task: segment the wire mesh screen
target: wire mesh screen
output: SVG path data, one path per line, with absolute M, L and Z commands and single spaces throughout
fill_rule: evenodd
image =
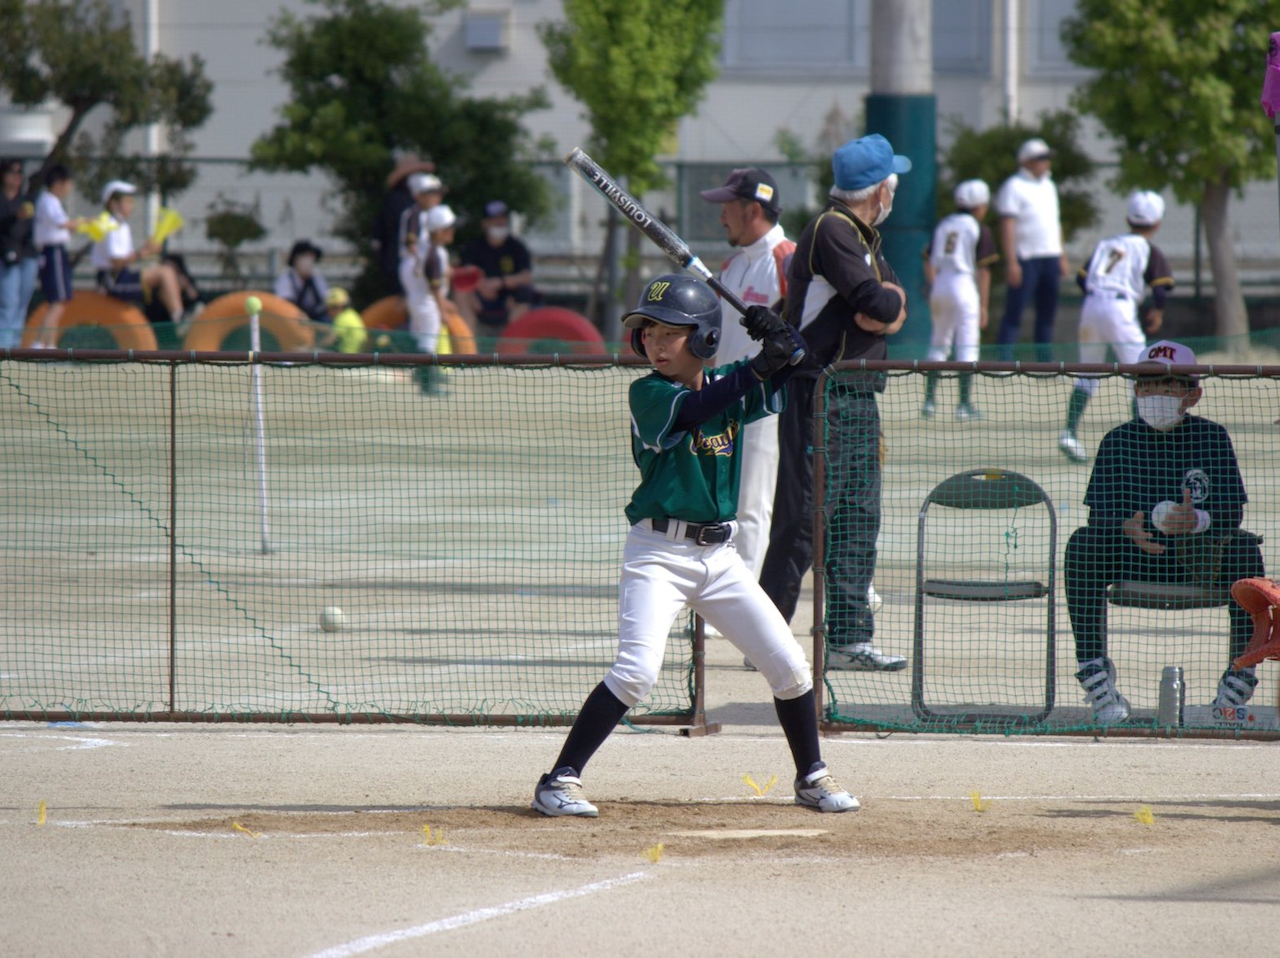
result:
M 303 718 L 400 716 L 464 721 L 544 721 L 572 715 L 612 662 L 616 646 L 617 578 L 627 526 L 623 508 L 638 478 L 630 456 L 626 394 L 637 369 L 458 365 L 426 382 L 407 368 L 178 362 L 162 363 L 0 362 L 3 521 L 4 626 L 0 640 L 0 714 L 160 715 Z M 692 690 L 691 620 L 677 621 L 658 685 L 637 711 L 639 718 L 689 713 Z
M 1154 429 L 1135 407 L 1134 379 L 1117 374 L 1081 378 L 1070 365 L 1046 374 L 971 375 L 969 405 L 962 405 L 956 368 L 941 372 L 927 407 L 928 374 L 891 370 L 880 393 L 854 387 L 850 370 L 832 376 L 821 393 L 824 445 L 816 459 L 826 481 L 824 544 L 825 607 L 817 611 L 827 643 L 872 641 L 883 653 L 908 659 L 898 671 L 852 671 L 827 654 L 826 717 L 830 721 L 918 731 L 1277 730 L 1277 674 L 1273 661 L 1248 671 L 1231 667 L 1253 635 L 1253 622 L 1229 594 L 1232 582 L 1275 568 L 1280 504 L 1274 466 L 1280 452 L 1280 395 L 1274 367 L 1239 376 L 1210 375 L 1166 390 L 1196 402 L 1172 429 Z M 884 605 L 872 616 L 864 588 L 869 577 Z M 1072 406 L 1081 411 L 1067 435 Z M 860 575 L 869 557 L 875 575 Z M 1142 415 L 1159 419 L 1148 404 Z

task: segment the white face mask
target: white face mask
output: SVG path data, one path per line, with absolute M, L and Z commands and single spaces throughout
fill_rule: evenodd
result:
M 1138 396 L 1136 402 L 1139 417 L 1153 428 L 1162 431 L 1170 430 L 1181 422 L 1183 415 L 1181 397 L 1161 395 Z
M 880 205 L 880 211 L 872 223 L 873 226 L 878 226 L 887 220 L 893 209 L 893 202 L 896 191 L 897 180 L 896 174 L 886 182 L 886 188 L 889 194 L 889 203 L 886 207 L 882 202 Z
M 502 243 L 510 234 L 510 229 L 506 226 L 488 226 L 485 231 L 490 242 L 496 245 Z

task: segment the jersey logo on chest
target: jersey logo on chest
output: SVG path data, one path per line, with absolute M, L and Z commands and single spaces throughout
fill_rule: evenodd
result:
M 723 433 L 705 434 L 700 429 L 694 431 L 691 435 L 691 443 L 693 451 L 697 454 L 709 454 L 715 456 L 731 457 L 734 451 L 735 440 L 740 428 L 738 421 L 731 421 Z

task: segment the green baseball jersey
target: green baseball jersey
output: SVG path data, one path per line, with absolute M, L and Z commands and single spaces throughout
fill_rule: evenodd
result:
M 629 393 L 633 457 L 641 472 L 641 481 L 625 511 L 632 525 L 642 519 L 678 519 L 691 522 L 729 521 L 735 519 L 741 471 L 740 442 L 744 425 L 780 411 L 785 404 L 785 390 L 771 392 L 765 383 L 759 383 L 721 413 L 686 431 L 672 431 L 682 402 L 691 394 L 689 388 L 654 371 L 631 385 Z M 705 387 L 747 361 L 704 371 Z

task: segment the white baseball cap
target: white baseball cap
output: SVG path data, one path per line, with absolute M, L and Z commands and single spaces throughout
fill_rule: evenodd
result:
M 432 232 L 449 228 L 456 223 L 457 217 L 448 204 L 441 204 L 427 211 L 425 219 L 427 231 Z
M 990 203 L 990 189 L 986 182 L 980 179 L 970 179 L 960 183 L 955 187 L 954 198 L 957 206 L 963 209 L 973 209 Z
M 1142 363 L 1157 363 L 1169 366 L 1192 366 L 1197 365 L 1197 360 L 1193 351 L 1188 347 L 1182 344 L 1166 340 L 1161 340 L 1147 347 L 1144 354 Z M 1187 377 L 1191 382 L 1196 382 L 1196 377 Z
M 1131 225 L 1144 227 L 1153 226 L 1161 222 L 1165 211 L 1165 203 L 1160 195 L 1152 191 L 1144 191 L 1140 190 L 1132 193 L 1128 199 L 1127 208 L 1127 220 Z
M 130 195 L 137 193 L 137 187 L 125 181 L 119 180 L 112 180 L 105 185 L 102 192 L 102 203 L 106 205 L 115 194 Z
M 1024 142 L 1018 150 L 1017 158 L 1019 163 L 1023 163 L 1033 160 L 1050 158 L 1053 154 L 1047 143 L 1042 138 L 1031 138 Z
M 415 173 L 408 176 L 406 181 L 410 194 L 415 195 L 426 192 L 443 192 L 444 188 L 441 179 L 434 174 L 422 173 Z

